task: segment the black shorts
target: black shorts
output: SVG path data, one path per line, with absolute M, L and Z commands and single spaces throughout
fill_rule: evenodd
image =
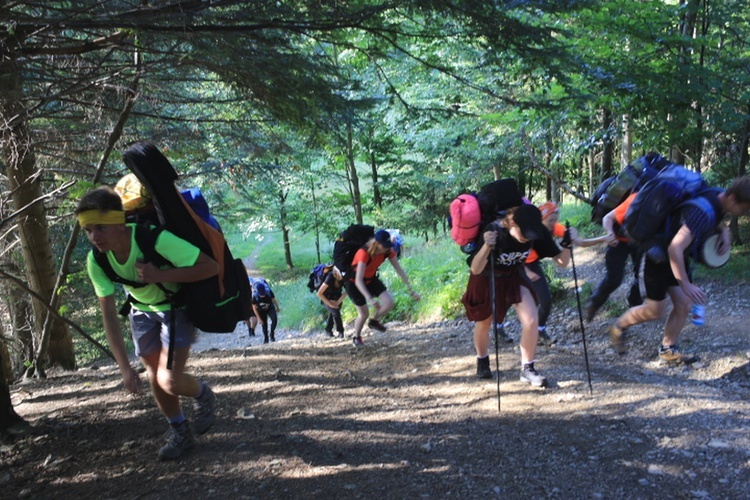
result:
M 345 287 L 349 297 L 356 306 L 362 306 L 366 305 L 367 301 L 358 288 L 353 280 L 345 281 Z M 365 284 L 370 294 L 374 297 L 379 297 L 383 292 L 387 291 L 387 288 L 379 278 L 376 276 L 370 280 L 365 280 Z
M 640 257 L 639 268 L 639 285 L 641 296 L 652 300 L 659 301 L 666 299 L 668 293 L 668 289 L 679 285 L 673 274 L 669 261 L 661 263 L 655 263 L 643 252 Z

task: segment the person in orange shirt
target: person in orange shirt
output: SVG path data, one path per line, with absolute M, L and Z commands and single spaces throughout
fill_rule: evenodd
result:
M 546 331 L 546 324 L 550 314 L 552 300 L 548 280 L 536 251 L 532 248 L 525 264 L 525 271 L 531 282 L 538 301 L 539 344 L 551 345 L 554 341 Z M 559 207 L 554 201 L 548 201 L 538 206 L 542 216 L 542 222 L 549 230 L 552 236 L 556 238 L 565 238 L 566 226 L 559 222 Z M 583 247 L 590 246 L 604 241 L 604 236 L 590 239 L 580 239 L 576 228 L 570 227 L 570 236 L 573 245 Z M 570 250 L 566 248 L 559 256 L 560 260 L 556 262 L 559 267 L 566 267 L 570 259 Z
M 376 232 L 369 242 L 357 251 L 352 262 L 352 266 L 356 275 L 345 282 L 345 287 L 349 297 L 354 304 L 358 314 L 355 324 L 355 331 L 353 337 L 353 345 L 361 348 L 364 344 L 361 334 L 365 321 L 370 329 L 384 332 L 388 329 L 379 321 L 394 307 L 394 300 L 384 283 L 379 278 L 377 272 L 381 264 L 388 260 L 407 287 L 413 299 L 419 301 L 420 297 L 411 286 L 408 276 L 399 263 L 390 232 L 381 229 Z M 373 306 L 375 312 L 371 318 L 369 314 L 368 304 Z
M 595 290 L 589 298 L 585 307 L 585 315 L 588 322 L 592 321 L 598 311 L 616 289 L 622 284 L 628 259 L 632 261 L 634 279 L 627 297 L 629 308 L 639 305 L 643 302 L 638 288 L 637 272 L 638 248 L 629 239 L 622 235 L 620 229 L 624 223 L 625 213 L 637 193 L 633 193 L 622 203 L 603 218 L 602 225 L 606 232 L 606 241 L 608 247 L 605 253 L 605 275 Z

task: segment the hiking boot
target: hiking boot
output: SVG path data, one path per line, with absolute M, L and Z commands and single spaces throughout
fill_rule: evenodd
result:
M 614 348 L 618 355 L 624 355 L 627 351 L 624 341 L 624 329 L 617 326 L 616 322 L 613 322 L 609 328 L 609 335 L 611 344 L 613 348 Z
M 178 458 L 185 452 L 193 448 L 195 442 L 187 420 L 181 422 L 183 423 L 170 425 L 167 434 L 167 443 L 159 450 L 158 455 L 159 460 L 173 460 Z
M 343 339 L 344 337 L 344 332 L 339 332 L 337 336 L 337 338 Z
M 364 347 L 364 342 L 361 336 L 356 336 L 358 337 L 353 337 L 353 345 L 356 347 Z
M 549 346 L 553 345 L 555 341 L 552 337 L 550 337 L 546 330 L 539 330 L 538 335 L 538 340 L 537 344 L 541 346 Z
M 380 322 L 379 321 L 374 319 L 369 319 L 367 325 L 370 329 L 378 330 L 376 331 L 382 332 L 386 332 L 387 328 Z
M 592 304 L 588 304 L 585 309 L 585 318 L 586 322 L 592 322 L 595 316 L 598 311 L 598 307 L 597 307 Z
M 492 372 L 490 366 L 490 361 L 489 356 L 482 358 L 477 358 L 477 377 L 480 379 L 489 379 L 493 378 Z
M 255 329 L 253 328 L 254 329 L 249 329 L 249 331 L 248 335 L 252 337 L 256 336 L 255 335 Z
M 529 364 L 524 364 L 520 374 L 520 381 L 528 383 L 535 387 L 547 387 L 548 384 L 547 379 L 536 371 L 533 363 L 527 363 Z
M 202 381 L 203 393 L 199 398 L 195 398 L 193 404 L 194 409 L 193 420 L 194 420 L 193 427 L 196 434 L 201 435 L 207 432 L 215 422 L 216 418 L 215 412 L 216 408 L 216 398 L 214 393 L 206 383 Z
M 275 334 L 273 333 L 271 333 L 270 338 L 271 342 L 275 342 L 276 341 L 275 336 Z
M 678 346 L 674 345 L 665 347 L 666 346 L 661 345 L 658 352 L 659 358 L 668 363 L 681 363 L 690 364 L 698 360 L 697 356 L 681 352 Z
M 263 342 L 264 344 L 268 344 L 269 342 L 269 338 L 266 334 L 266 336 L 264 336 L 264 340 Z
M 332 331 L 326 330 L 326 335 L 329 337 L 334 337 L 334 335 Z

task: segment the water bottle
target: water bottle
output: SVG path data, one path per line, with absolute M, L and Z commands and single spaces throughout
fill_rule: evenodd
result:
M 704 325 L 705 319 L 705 309 L 703 305 L 698 304 L 694 304 L 691 311 L 692 319 L 692 324 L 699 326 Z

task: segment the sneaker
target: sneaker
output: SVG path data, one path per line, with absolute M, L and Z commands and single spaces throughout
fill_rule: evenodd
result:
M 617 326 L 616 322 L 613 322 L 609 328 L 609 335 L 611 344 L 613 348 L 614 348 L 618 355 L 624 355 L 627 351 L 624 341 L 624 329 Z
M 376 331 L 382 332 L 386 332 L 387 328 L 380 322 L 379 321 L 374 319 L 369 319 L 367 325 L 370 329 L 378 330 Z
M 662 345 L 659 349 L 658 354 L 660 359 L 670 363 L 681 363 L 690 364 L 698 360 L 697 355 L 682 353 L 678 346 L 674 345 L 666 347 Z
M 215 422 L 216 418 L 215 412 L 216 408 L 216 398 L 214 393 L 206 383 L 202 382 L 204 388 L 203 393 L 200 398 L 195 398 L 193 405 L 194 409 L 193 418 L 193 427 L 196 434 L 201 435 L 207 432 Z
M 541 346 L 550 346 L 554 344 L 554 339 L 550 337 L 546 330 L 539 330 L 538 336 L 538 340 L 537 344 Z
M 364 342 L 361 336 L 357 336 L 359 337 L 353 337 L 353 345 L 356 347 L 362 347 L 364 346 Z
M 547 379 L 536 371 L 532 362 L 527 364 L 523 365 L 520 375 L 520 381 L 528 383 L 535 387 L 547 387 L 548 384 Z
M 482 358 L 477 358 L 477 377 L 480 379 L 490 379 L 493 377 L 492 372 L 490 366 L 490 360 L 489 356 Z
M 167 443 L 159 450 L 158 455 L 159 460 L 173 460 L 178 458 L 185 452 L 191 449 L 196 444 L 187 421 L 187 419 L 180 424 L 176 425 L 171 425 L 167 432 Z

